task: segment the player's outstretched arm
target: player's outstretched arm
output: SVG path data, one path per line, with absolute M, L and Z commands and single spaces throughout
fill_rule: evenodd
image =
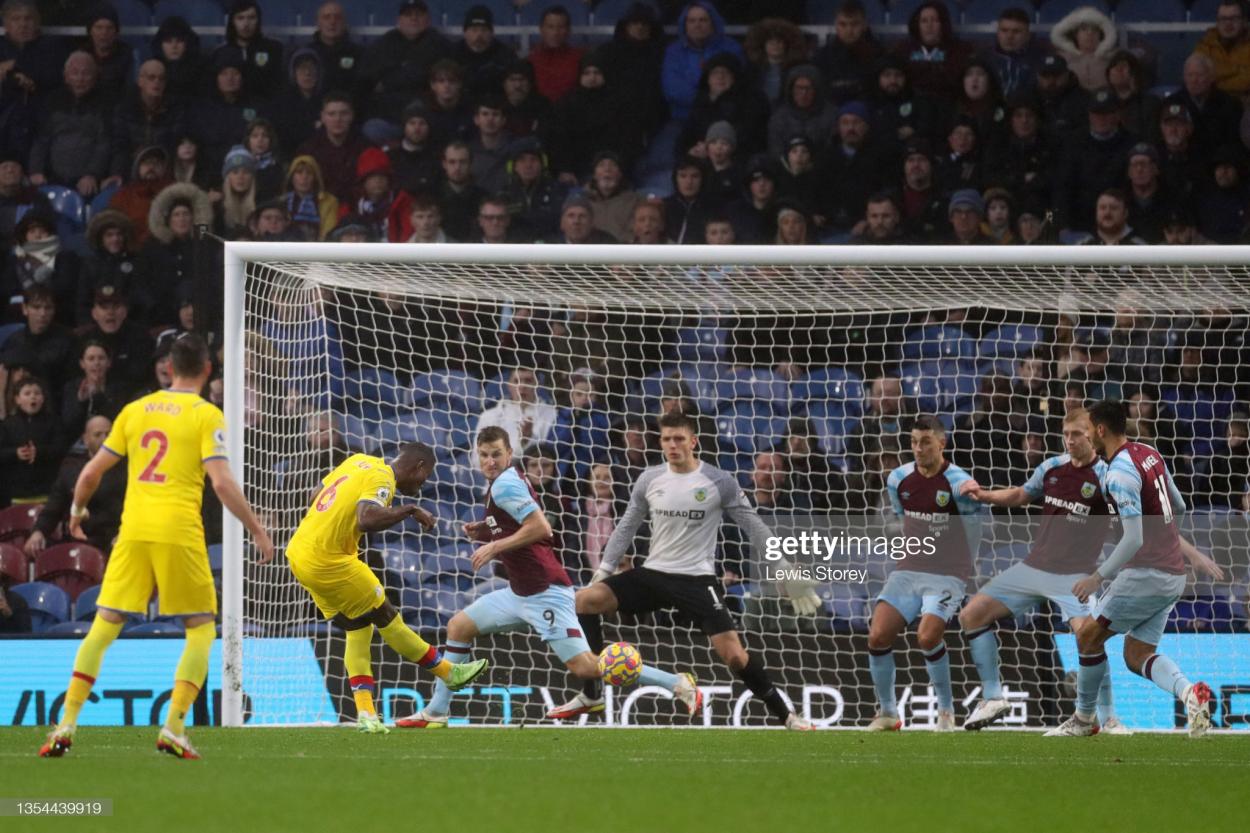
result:
M 69 533 L 74 539 L 85 540 L 81 525 L 88 515 L 86 507 L 97 490 L 103 475 L 120 461 L 122 457 L 102 447 L 82 469 L 75 484 L 70 512 Z
M 544 512 L 535 510 L 529 513 L 523 520 L 519 529 L 511 535 L 485 544 L 476 550 L 471 560 L 472 568 L 478 570 L 491 560 L 506 552 L 532 544 L 552 536 L 552 530 Z
M 629 504 L 609 538 L 603 552 L 600 565 L 595 572 L 590 583 L 597 583 L 616 573 L 622 558 L 630 547 L 638 530 L 649 515 L 650 509 L 646 493 L 649 475 L 645 473 L 635 484 L 632 490 Z
M 368 501 L 362 501 L 357 504 L 356 519 L 360 531 L 366 533 L 378 532 L 392 527 L 409 517 L 415 518 L 427 531 L 433 528 L 435 521 L 430 513 L 414 504 L 404 504 L 387 507 Z
M 267 563 L 274 557 L 274 546 L 268 533 L 257 517 L 230 470 L 227 461 L 221 457 L 204 461 L 205 471 L 210 479 L 215 493 L 225 507 L 242 522 L 251 534 L 256 545 L 261 554 L 258 563 Z
M 1019 486 L 1000 489 L 985 489 L 977 481 L 969 479 L 960 486 L 960 495 L 981 503 L 1003 508 L 1012 508 L 1024 506 L 1032 502 L 1032 498 L 1024 488 Z

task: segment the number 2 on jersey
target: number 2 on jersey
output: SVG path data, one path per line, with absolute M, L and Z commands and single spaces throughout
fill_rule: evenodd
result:
M 160 484 L 166 482 L 166 475 L 158 471 L 159 466 L 168 452 L 169 446 L 168 436 L 162 431 L 153 429 L 146 432 L 141 438 L 140 447 L 145 450 L 151 445 L 156 444 L 156 450 L 151 460 L 138 477 L 139 482 Z

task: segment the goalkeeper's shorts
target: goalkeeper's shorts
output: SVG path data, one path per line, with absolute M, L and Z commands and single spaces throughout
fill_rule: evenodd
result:
M 324 617 L 330 619 L 341 613 L 345 618 L 354 619 L 369 613 L 382 605 L 386 601 L 383 586 L 371 569 L 358 558 L 339 558 L 332 560 L 302 558 L 288 550 L 287 556 L 292 572 L 300 583 L 310 594 Z

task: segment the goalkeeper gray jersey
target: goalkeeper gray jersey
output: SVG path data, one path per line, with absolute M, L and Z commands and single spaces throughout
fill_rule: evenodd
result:
M 615 570 L 643 522 L 650 520 L 650 548 L 644 564 L 648 568 L 672 574 L 691 575 L 715 575 L 714 561 L 720 526 L 724 515 L 746 532 L 756 553 L 762 553 L 769 532 L 733 476 L 714 466 L 701 462 L 693 472 L 681 473 L 671 471 L 667 463 L 645 470 L 634 485 L 629 505 L 606 546 L 602 566 Z

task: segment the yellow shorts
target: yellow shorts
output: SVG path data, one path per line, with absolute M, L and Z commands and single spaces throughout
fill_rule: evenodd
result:
M 159 591 L 159 614 L 165 616 L 182 616 L 217 613 L 217 597 L 205 545 L 190 546 L 144 541 L 118 541 L 111 553 L 96 606 L 127 613 L 146 614 L 154 590 Z
M 383 586 L 369 567 L 357 558 L 342 557 L 331 560 L 302 558 L 288 551 L 288 561 L 295 577 L 310 594 L 325 618 L 330 620 L 339 613 L 348 618 L 357 618 L 377 609 L 386 601 Z

